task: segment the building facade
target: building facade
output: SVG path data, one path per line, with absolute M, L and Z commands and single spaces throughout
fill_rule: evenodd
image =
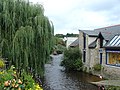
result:
M 94 31 L 86 30 L 79 30 L 79 47 L 82 52 L 82 60 L 84 64 L 84 66 L 87 70 L 85 71 L 89 72 L 92 68 L 93 70 L 94 65 L 99 64 L 101 64 L 103 68 L 101 73 L 98 73 L 103 75 L 103 77 L 116 79 L 120 78 L 120 25 L 114 25 L 116 26 L 111 26 L 98 29 L 92 30 Z M 94 71 L 93 74 L 95 74 Z

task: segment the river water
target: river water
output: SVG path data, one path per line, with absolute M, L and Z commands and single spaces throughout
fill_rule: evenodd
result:
M 63 55 L 62 54 L 60 55 L 52 55 L 53 60 L 48 64 L 45 65 L 45 73 L 44 82 L 43 87 L 44 85 L 44 90 L 98 90 L 98 89 L 95 85 L 88 83 L 94 81 L 98 81 L 101 79 L 99 78 L 96 76 L 95 76 L 81 72 L 65 72 L 64 68 L 60 66 L 60 63 L 62 59 Z

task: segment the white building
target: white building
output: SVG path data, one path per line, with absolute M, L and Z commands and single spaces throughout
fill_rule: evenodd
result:
M 72 43 L 77 39 L 79 38 L 77 37 L 67 37 L 66 40 L 66 47 L 68 48 L 71 43 Z

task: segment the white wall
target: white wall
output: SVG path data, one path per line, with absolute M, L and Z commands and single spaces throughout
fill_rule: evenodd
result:
M 69 46 L 69 45 L 77 39 L 79 38 L 77 37 L 67 37 L 66 40 L 67 40 L 66 45 L 67 49 Z

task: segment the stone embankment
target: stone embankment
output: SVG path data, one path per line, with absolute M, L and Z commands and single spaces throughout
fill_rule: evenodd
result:
M 94 82 L 90 82 L 93 84 L 97 85 L 99 87 L 104 87 L 106 89 L 107 89 L 112 86 L 114 87 L 120 87 L 120 80 L 102 80 L 104 81 Z M 111 88 L 110 90 L 112 90 Z M 105 89 L 103 89 L 103 90 L 104 90 Z M 115 90 L 116 90 L 116 89 L 115 88 Z M 118 89 L 117 88 L 117 90 L 118 90 Z M 119 89 L 120 89 L 120 88 L 119 88 Z
M 97 85 L 99 85 L 112 86 L 120 86 L 120 80 L 102 80 L 104 81 L 94 82 L 90 82 Z

